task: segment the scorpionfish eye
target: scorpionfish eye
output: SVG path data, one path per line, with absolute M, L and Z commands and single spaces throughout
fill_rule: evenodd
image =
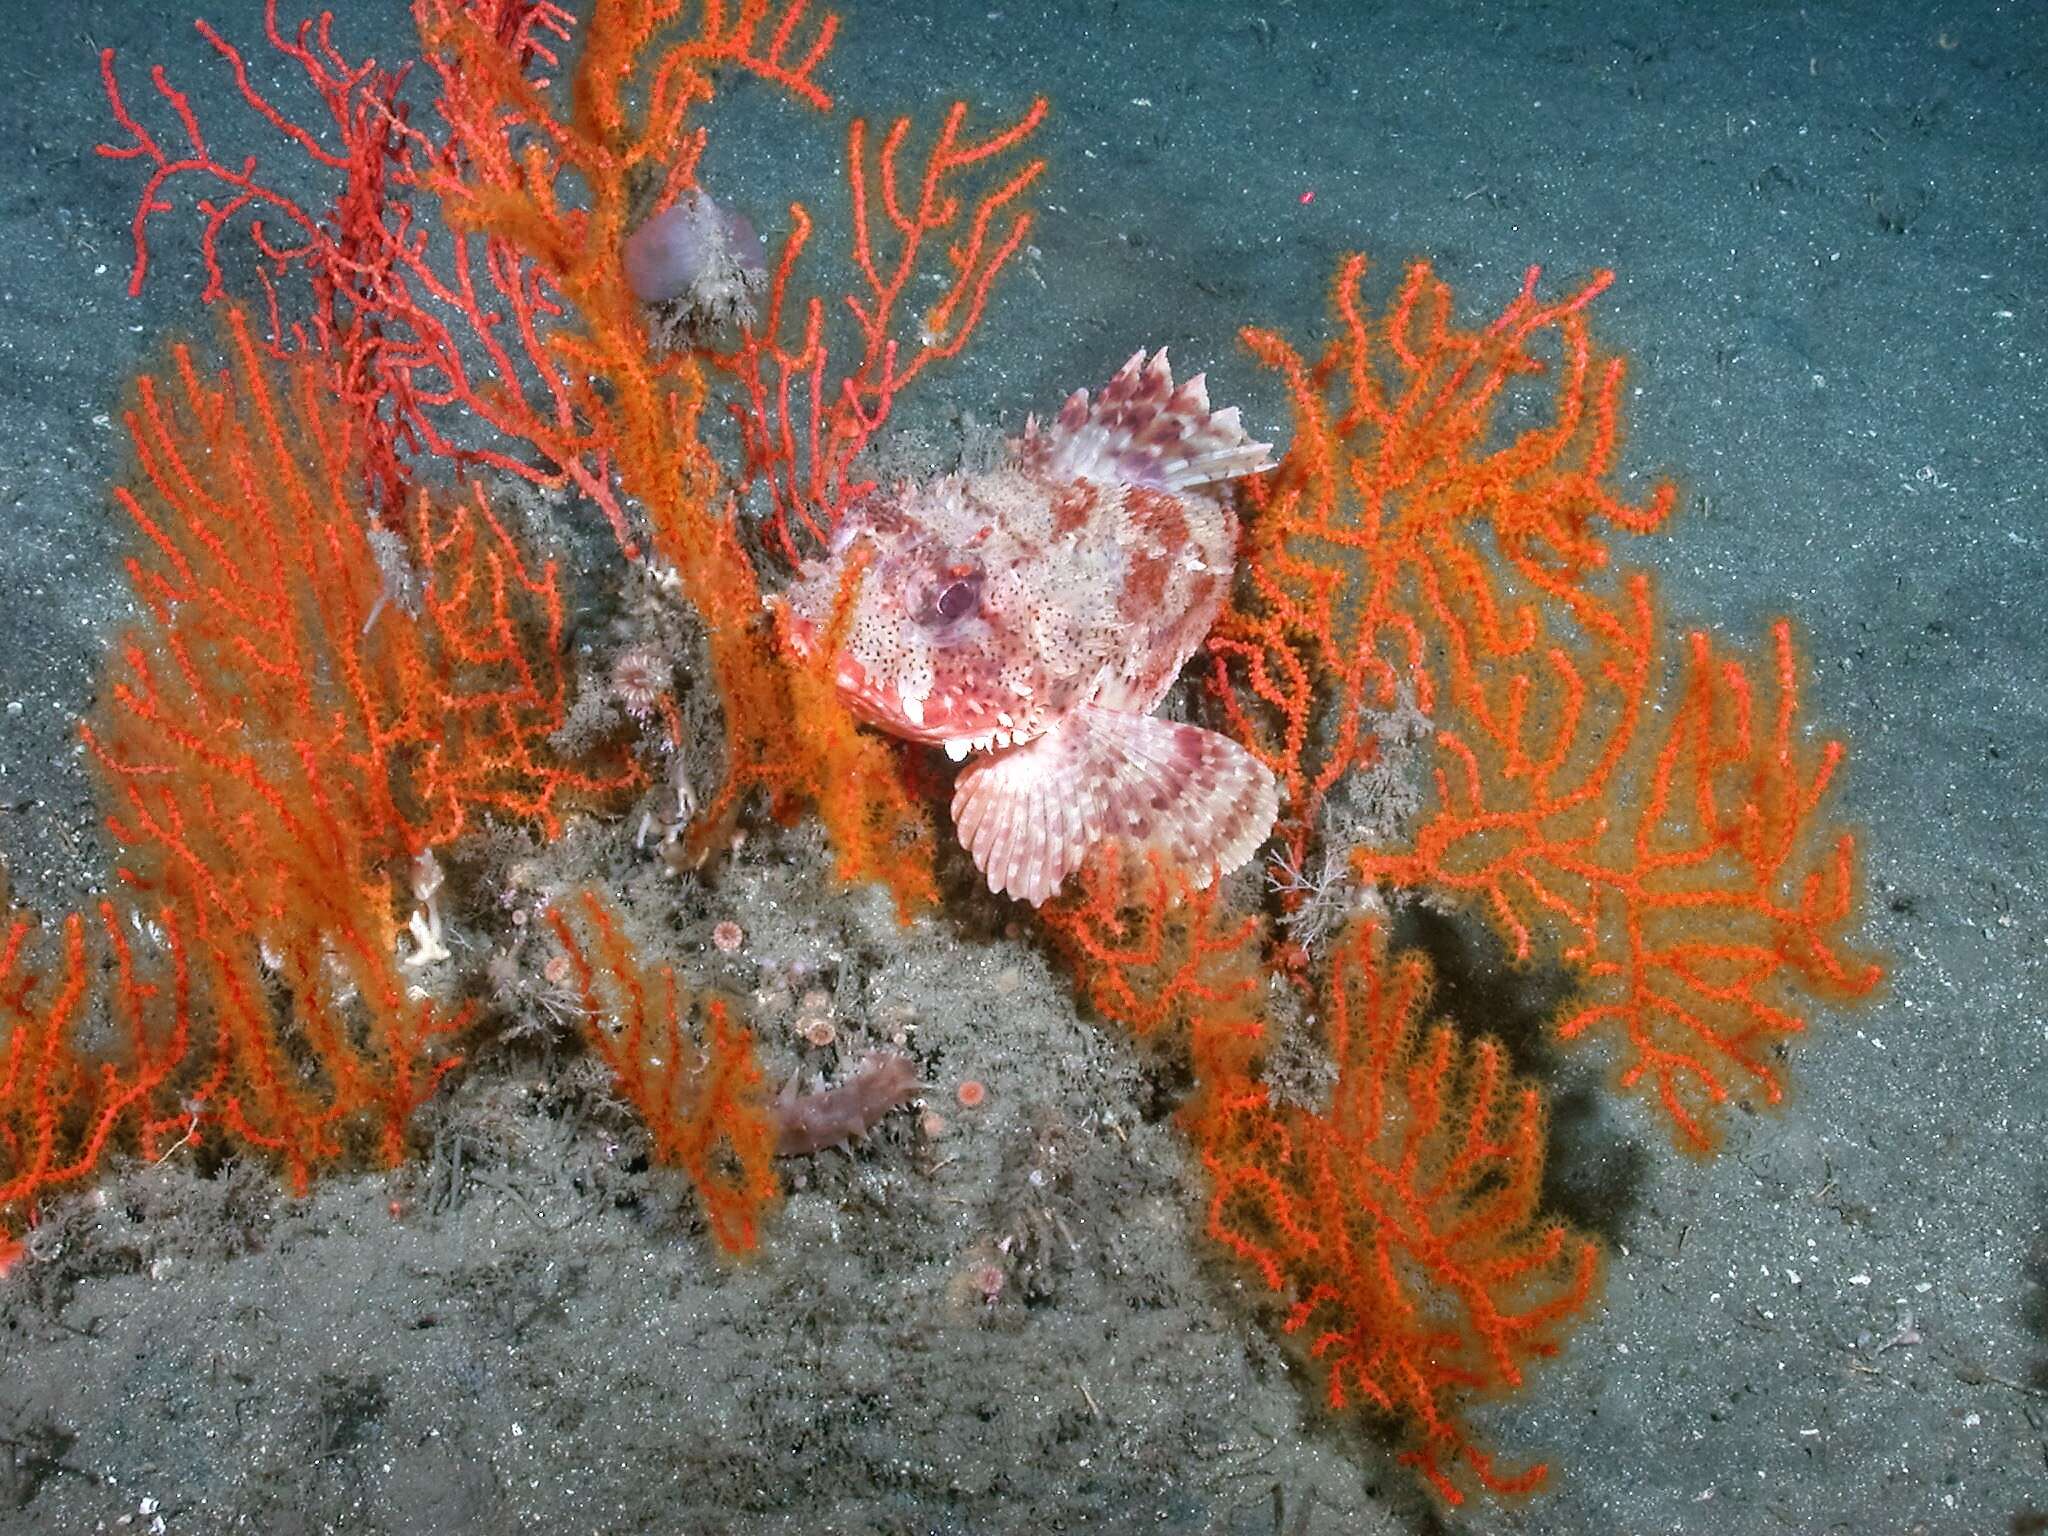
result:
M 915 609 L 918 622 L 928 628 L 941 628 L 958 622 L 978 609 L 984 573 L 973 565 L 952 565 L 939 570 L 925 586 Z

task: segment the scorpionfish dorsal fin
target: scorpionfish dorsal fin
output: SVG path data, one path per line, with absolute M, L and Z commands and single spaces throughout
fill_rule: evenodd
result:
M 1198 374 L 1176 388 L 1163 346 L 1148 359 L 1142 348 L 1129 359 L 1094 400 L 1086 390 L 1076 390 L 1042 431 L 1035 419 L 1027 423 L 1021 449 L 1027 459 L 1036 461 L 1049 477 L 1146 486 L 1175 491 L 1199 488 L 1272 468 L 1271 444 L 1251 441 L 1241 426 L 1238 408 L 1210 411 L 1204 375 Z

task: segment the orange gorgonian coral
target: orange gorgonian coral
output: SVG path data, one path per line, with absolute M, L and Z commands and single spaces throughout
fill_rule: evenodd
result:
M 715 997 L 696 1010 L 681 990 L 671 967 L 647 967 L 624 931 L 619 913 L 598 891 L 578 891 L 568 912 L 551 908 L 546 917 L 563 949 L 580 999 L 583 1035 L 612 1074 L 614 1083 L 648 1128 L 655 1159 L 688 1175 L 720 1249 L 737 1255 L 754 1249 L 762 1217 L 781 1194 L 772 1166 L 777 1143 L 750 1031 Z M 701 1029 L 690 1029 L 691 1014 L 701 1012 Z
M 149 169 L 135 219 L 132 291 L 146 280 L 151 222 L 193 196 L 210 301 L 229 291 L 228 230 L 248 225 L 275 354 L 314 360 L 364 426 L 372 491 L 386 506 L 401 504 L 422 467 L 436 462 L 574 491 L 604 514 L 624 554 L 659 559 L 701 616 L 724 727 L 723 774 L 689 836 L 700 859 L 728 835 L 748 793 L 765 790 L 784 814 L 808 802 L 827 823 L 842 880 L 887 883 L 904 915 L 935 900 L 930 808 L 905 788 L 895 752 L 853 726 L 778 653 L 761 608 L 762 587 L 736 498 L 758 482 L 770 504 L 762 538 L 783 555 L 796 535 L 830 527 L 849 495 L 848 466 L 928 364 L 957 355 L 977 329 L 991 289 L 1031 227 L 1021 200 L 1044 167 L 1019 151 L 1045 113 L 1038 100 L 1014 122 L 976 138 L 956 103 L 918 161 L 912 121 L 899 117 L 879 139 L 859 116 L 846 125 L 856 287 L 831 307 L 794 286 L 814 221 L 795 204 L 760 324 L 728 352 L 653 345 L 621 255 L 632 229 L 695 193 L 708 129 L 695 120 L 727 75 L 746 74 L 823 113 L 835 106 L 818 77 L 839 25 L 801 0 L 688 7 L 679 0 L 596 0 L 582 19 L 545 0 L 414 0 L 430 111 L 407 96 L 407 70 L 349 58 L 332 39 L 331 14 L 286 33 L 267 0 L 266 40 L 303 78 L 319 109 L 301 119 L 259 89 L 239 48 L 202 23 L 246 104 L 334 187 L 329 207 L 297 199 L 255 159 L 217 153 L 186 96 L 158 70 L 151 78 L 175 131 L 154 129 L 123 93 L 111 51 L 100 62 L 120 136 L 100 151 Z M 715 379 L 726 382 L 744 446 L 740 463 L 722 472 L 699 433 Z M 912 293 L 943 277 L 936 304 L 914 314 Z M 833 345 L 841 310 L 852 324 L 851 346 Z
M 554 833 L 567 806 L 638 782 L 630 764 L 559 761 L 548 740 L 564 720 L 563 602 L 553 567 L 521 550 L 484 492 L 486 476 L 573 490 L 604 516 L 628 558 L 648 543 L 702 623 L 724 733 L 723 778 L 691 837 L 707 851 L 760 789 L 780 815 L 809 800 L 829 826 L 841 878 L 883 880 L 905 914 L 935 898 L 930 814 L 886 745 L 854 729 L 823 681 L 779 654 L 735 496 L 759 478 L 777 530 L 827 528 L 847 493 L 846 467 L 920 371 L 963 348 L 1030 221 L 1019 199 L 1043 167 L 1017 154 L 1045 107 L 977 139 L 956 105 L 919 161 L 907 118 L 876 138 L 857 117 L 846 128 L 854 219 L 853 345 L 833 360 L 827 311 L 791 281 L 812 222 L 797 206 L 763 325 L 727 354 L 655 345 L 622 269 L 632 226 L 693 192 L 706 131 L 691 120 L 723 74 L 748 73 L 822 113 L 834 105 L 817 78 L 839 25 L 801 0 L 685 8 L 678 0 L 597 0 L 582 22 L 549 0 L 415 0 L 419 68 L 350 59 L 335 42 L 329 13 L 286 31 L 269 0 L 265 36 L 315 104 L 303 117 L 268 94 L 237 45 L 200 23 L 247 109 L 331 188 L 324 205 L 251 156 L 219 151 L 188 96 L 157 69 L 150 77 L 164 123 L 124 97 L 111 51 L 100 66 L 119 135 L 100 152 L 142 166 L 131 292 L 146 280 L 153 222 L 190 201 L 210 303 L 252 272 L 259 316 L 229 299 L 217 373 L 188 345 L 173 349 L 168 377 L 142 379 L 128 422 L 137 468 L 115 497 L 137 531 L 129 572 L 144 618 L 118 647 L 103 705 L 87 728 L 126 882 L 140 901 L 69 918 L 40 941 L 28 916 L 10 921 L 0 961 L 0 1233 L 34 1222 L 40 1200 L 91 1173 L 108 1146 L 225 1134 L 276 1156 L 295 1187 L 353 1149 L 402 1156 L 412 1115 L 447 1073 L 472 1009 L 412 985 L 418 969 L 441 961 L 437 850 L 493 816 Z M 747 1036 L 717 1013 L 704 1050 L 731 1090 L 698 1117 L 624 1045 L 595 1042 L 655 1130 L 658 1152 L 690 1169 L 727 1247 L 748 1247 L 774 1182 L 749 1149 Z M 723 475 L 698 433 L 714 375 L 728 383 L 747 452 Z M 631 997 L 633 962 L 592 907 L 589 988 L 608 976 Z M 908 294 L 937 268 L 948 277 L 936 306 L 912 316 Z M 625 1033 L 682 1035 L 652 1017 Z
M 1212 637 L 1212 691 L 1234 728 L 1266 758 L 1291 791 L 1281 839 L 1292 867 L 1307 867 L 1312 843 L 1338 843 L 1358 880 L 1465 901 L 1500 930 L 1518 961 L 1544 952 L 1575 966 L 1587 987 L 1558 1028 L 1563 1039 L 1611 1029 L 1622 1044 L 1620 1084 L 1651 1087 L 1685 1148 L 1710 1150 L 1719 1112 L 1734 1099 L 1783 1097 L 1772 1047 L 1802 1028 L 1807 1000 L 1859 998 L 1877 985 L 1881 968 L 1847 947 L 1856 912 L 1855 836 L 1829 821 L 1826 797 L 1844 753 L 1840 742 L 1811 740 L 1798 722 L 1798 668 L 1787 624 L 1775 625 L 1763 679 L 1700 632 L 1685 637 L 1675 664 L 1644 572 L 1615 568 L 1606 530 L 1645 535 L 1663 528 L 1675 496 L 1668 483 L 1630 504 L 1612 490 L 1623 363 L 1594 355 L 1585 311 L 1611 280 L 1604 272 L 1555 303 L 1538 301 L 1533 269 L 1509 308 L 1479 331 L 1454 325 L 1448 291 L 1426 265 L 1413 266 L 1380 323 L 1367 319 L 1359 294 L 1363 257 L 1342 265 L 1333 292 L 1340 330 L 1313 365 L 1271 332 L 1247 332 L 1247 345 L 1285 380 L 1298 429 L 1284 465 L 1257 489 L 1238 601 Z M 1408 700 L 1432 721 L 1426 813 L 1403 846 L 1359 840 L 1330 803 L 1332 789 L 1376 760 L 1370 717 Z M 1508 435 L 1501 410 L 1516 379 L 1549 374 L 1549 418 Z
M 1412 951 L 1390 962 L 1379 927 L 1358 919 L 1332 943 L 1314 995 L 1337 1076 L 1324 1108 L 1279 1103 L 1264 1086 L 1246 1082 L 1201 1125 L 1198 1140 L 1211 1186 L 1208 1231 L 1288 1303 L 1281 1325 L 1320 1372 L 1331 1409 L 1356 1407 L 1394 1421 L 1411 1445 L 1402 1455 L 1454 1504 L 1461 1470 L 1494 1492 L 1525 1492 L 1544 1481 L 1544 1464 L 1506 1471 L 1474 1441 L 1460 1414 L 1464 1399 L 1519 1389 L 1527 1364 L 1555 1354 L 1598 1280 L 1599 1253 L 1593 1240 L 1539 1214 L 1548 1115 L 1539 1088 L 1513 1078 L 1497 1040 L 1468 1039 L 1448 1022 L 1424 1023 L 1428 966 Z
M 1685 1150 L 1710 1152 L 1726 1105 L 1783 1098 L 1779 1050 L 1815 1002 L 1867 996 L 1882 970 L 1849 948 L 1857 895 L 1854 835 L 1830 823 L 1826 806 L 1844 749 L 1809 737 L 1797 718 L 1798 667 L 1787 624 L 1774 625 L 1766 666 L 1752 669 L 1694 632 L 1669 656 L 1646 574 L 1615 567 L 1607 537 L 1661 530 L 1676 498 L 1669 484 L 1632 503 L 1615 492 L 1622 362 L 1595 354 L 1585 312 L 1610 281 L 1604 272 L 1555 302 L 1538 299 L 1534 270 L 1504 312 L 1476 331 L 1454 323 L 1449 292 L 1425 264 L 1411 268 L 1383 316 L 1369 317 L 1360 293 L 1365 260 L 1350 257 L 1334 282 L 1337 334 L 1311 362 L 1272 332 L 1246 331 L 1246 344 L 1284 380 L 1296 429 L 1283 463 L 1251 486 L 1236 594 L 1209 641 L 1208 703 L 1287 788 L 1267 903 L 1238 905 L 1163 871 L 1095 861 L 1047 919 L 1093 1006 L 1151 1040 L 1179 1040 L 1194 1080 L 1180 1119 L 1208 1171 L 1210 1233 L 1284 1302 L 1281 1325 L 1320 1377 L 1332 1408 L 1359 1407 L 1396 1425 L 1410 1462 L 1453 1504 L 1469 1485 L 1510 1493 L 1539 1484 L 1546 1468 L 1503 1469 L 1465 1427 L 1465 1401 L 1518 1388 L 1530 1363 L 1554 1353 L 1597 1285 L 1596 1245 L 1539 1211 L 1546 1119 L 1539 1087 L 1512 1079 L 1497 1043 L 1421 1020 L 1428 973 L 1416 954 L 1392 955 L 1371 910 L 1403 892 L 1461 904 L 1499 931 L 1513 960 L 1560 960 L 1579 982 L 1553 1027 L 1565 1041 L 1605 1031 L 1619 1041 L 1618 1085 L 1649 1088 Z M 1284 1102 L 1264 1080 L 1277 985 L 1315 1025 L 1337 1077 L 1323 1103 Z M 1404 826 L 1356 803 L 1357 785 L 1395 770 L 1377 722 L 1421 720 L 1419 807 Z M 1531 411 L 1534 379 L 1548 380 L 1548 412 Z M 1312 902 L 1334 910 L 1314 926 L 1299 921 Z

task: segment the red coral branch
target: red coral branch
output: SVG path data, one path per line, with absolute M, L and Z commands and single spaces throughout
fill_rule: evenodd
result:
M 458 152 L 448 134 L 435 138 L 415 127 L 404 94 L 409 71 L 348 60 L 332 42 L 329 12 L 286 35 L 279 27 L 276 0 L 266 0 L 267 42 L 302 73 L 326 120 L 300 121 L 254 85 L 243 52 L 202 21 L 199 30 L 225 62 L 247 107 L 318 168 L 342 183 L 325 209 L 293 198 L 250 155 L 232 162 L 213 151 L 187 98 L 157 66 L 150 77 L 178 127 L 183 146 L 173 149 L 131 110 L 119 86 L 112 49 L 101 53 L 102 80 L 123 139 L 98 148 L 108 158 L 141 160 L 151 168 L 133 222 L 132 294 L 148 277 L 151 220 L 176 210 L 173 191 L 191 187 L 209 303 L 230 291 L 223 234 L 246 227 L 269 316 L 269 345 L 275 355 L 317 355 L 335 370 L 338 390 L 371 426 L 367 469 L 387 507 L 403 501 L 409 456 L 421 452 L 466 467 L 488 467 L 542 484 L 573 480 L 625 527 L 600 465 L 536 465 L 507 439 L 526 440 L 525 417 L 536 408 L 565 423 L 570 409 L 562 380 L 540 343 L 540 328 L 562 310 L 530 259 L 508 246 L 436 237 L 428 183 Z M 535 73 L 555 67 L 553 44 L 568 36 L 568 13 L 530 0 L 473 0 L 470 9 L 514 68 Z M 305 300 L 287 305 L 281 287 L 292 276 L 305 283 Z M 444 94 L 461 85 L 439 69 Z
M 572 357 L 553 344 L 568 321 L 564 285 L 578 249 L 601 249 L 616 267 L 628 173 L 662 167 L 668 201 L 687 187 L 699 144 L 684 124 L 689 107 L 710 97 L 710 69 L 743 69 L 822 109 L 831 103 L 814 78 L 838 30 L 832 15 L 808 29 L 806 2 L 704 6 L 694 38 L 655 48 L 681 8 L 670 0 L 606 0 L 595 8 L 575 70 L 573 112 L 560 113 L 548 88 L 572 19 L 562 7 L 528 0 L 416 0 L 433 126 L 423 128 L 407 89 L 409 70 L 351 61 L 332 43 L 330 12 L 286 35 L 266 0 L 266 39 L 304 75 L 325 120 L 300 121 L 253 84 L 243 53 L 202 22 L 249 109 L 340 185 L 325 208 L 289 196 L 252 155 L 234 162 L 213 151 L 189 100 L 157 67 L 150 76 L 183 141 L 174 148 L 129 107 L 109 49 L 101 55 L 102 76 L 121 139 L 99 147 L 105 157 L 139 160 L 151 168 L 135 211 L 130 292 L 140 292 L 149 268 L 151 221 L 176 209 L 172 191 L 192 186 L 209 303 L 230 290 L 222 236 L 245 226 L 256 256 L 277 355 L 316 353 L 336 370 L 341 393 L 379 429 L 371 469 L 385 503 L 400 501 L 414 455 L 574 488 L 601 508 L 623 548 L 637 547 L 612 472 L 618 444 L 578 413 L 589 397 Z M 535 242 L 533 229 L 481 232 L 452 218 L 452 239 L 438 228 L 439 200 L 466 186 L 540 194 L 582 240 Z M 615 186 L 615 205 L 573 211 L 552 207 L 552 186 L 563 175 Z M 650 53 L 655 55 L 647 120 L 634 131 L 623 103 Z M 304 280 L 306 303 L 282 303 L 279 284 L 290 275 Z M 264 215 L 290 232 L 281 240 Z
M 901 163 L 913 128 L 908 117 L 897 118 L 872 152 L 866 120 L 850 122 L 846 164 L 852 199 L 853 251 L 862 291 L 843 296 L 858 339 L 855 365 L 841 373 L 832 369 L 825 302 L 818 298 L 792 303 L 792 278 L 814 229 L 808 210 L 792 204 L 792 229 L 775 267 L 763 323 L 716 363 L 734 378 L 744 398 L 729 407 L 743 434 L 742 489 L 759 479 L 768 486 L 770 540 L 791 565 L 828 538 L 843 508 L 869 488 L 848 478 L 851 464 L 888 418 L 895 400 L 932 362 L 958 355 L 980 322 L 992 284 L 1029 235 L 1033 215 L 1015 206 L 1044 170 L 1043 160 L 1007 163 L 1043 120 L 1047 104 L 1041 97 L 1016 122 L 977 142 L 966 135 L 966 104 L 954 103 L 913 180 L 906 181 Z M 951 230 L 955 236 L 944 250 L 952 282 L 907 336 L 902 312 L 912 283 L 929 273 L 931 245 Z

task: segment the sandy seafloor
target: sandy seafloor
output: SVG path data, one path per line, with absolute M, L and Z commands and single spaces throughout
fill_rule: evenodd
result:
M 856 1153 L 802 1167 L 755 1263 L 722 1265 L 673 1189 L 621 1163 L 618 1126 L 562 1110 L 544 1057 L 496 1057 L 422 1120 L 437 1147 L 408 1172 L 332 1178 L 294 1203 L 261 1170 L 117 1169 L 106 1200 L 71 1214 L 64 1251 L 0 1288 L 0 1532 L 1103 1532 L 1996 1533 L 2048 1530 L 2048 994 L 2044 994 L 2048 372 L 2048 15 L 2037 5 L 1067 3 L 851 4 L 827 80 L 847 111 L 935 110 L 954 95 L 1013 114 L 1040 88 L 1053 98 L 1040 224 L 969 354 L 917 399 L 928 424 L 965 412 L 1008 425 L 1161 341 L 1262 431 L 1285 431 L 1278 400 L 1233 341 L 1246 322 L 1316 339 L 1339 253 L 1370 251 L 1381 296 L 1409 258 L 1430 256 L 1472 318 L 1495 312 L 1534 261 L 1560 282 L 1613 266 L 1595 335 L 1630 357 L 1628 472 L 1678 478 L 1684 506 L 1669 535 L 1624 551 L 1657 569 L 1672 618 L 1751 638 L 1779 611 L 1802 626 L 1811 717 L 1854 745 L 1839 805 L 1867 834 L 1868 942 L 1894 966 L 1887 994 L 1854 1015 L 1821 1015 L 1794 1055 L 1795 1099 L 1782 1115 L 1737 1118 L 1718 1160 L 1687 1162 L 1639 1103 L 1604 1097 L 1597 1051 L 1558 1061 L 1558 1189 L 1612 1245 L 1603 1304 L 1518 1400 L 1477 1412 L 1490 1445 L 1552 1461 L 1553 1487 L 1525 1503 L 1435 1510 L 1372 1434 L 1322 1414 L 1230 1272 L 1196 1238 L 1187 1155 L 1126 1038 L 1080 1016 L 1044 958 L 973 893 L 901 934 L 878 897 L 830 895 L 804 836 L 756 837 L 717 880 L 678 894 L 670 922 L 692 974 L 743 991 L 809 965 L 833 987 L 848 1041 L 904 1027 L 938 1091 L 975 1076 L 991 1094 L 930 1144 L 905 1115 Z M 153 60 L 193 93 L 217 136 L 271 154 L 175 3 L 10 3 L 0 82 L 0 835 L 18 900 L 52 912 L 92 891 L 104 860 L 74 729 L 125 599 L 108 501 L 123 384 L 169 333 L 201 327 L 190 249 L 171 240 L 144 299 L 124 295 L 136 175 L 91 153 L 106 128 L 94 52 L 116 46 L 137 93 Z M 711 183 L 770 227 L 792 193 L 834 210 L 840 134 L 741 88 L 714 122 Z M 1013 1211 L 1031 1146 L 1050 1145 L 1073 1244 L 1040 1297 L 980 1305 L 959 1277 Z M 398 4 L 346 6 L 340 36 L 389 60 L 410 47 Z M 260 34 L 257 0 L 216 0 L 205 12 L 241 40 Z M 750 938 L 729 960 L 704 941 L 729 916 Z M 779 1071 L 798 1051 L 764 1018 Z

